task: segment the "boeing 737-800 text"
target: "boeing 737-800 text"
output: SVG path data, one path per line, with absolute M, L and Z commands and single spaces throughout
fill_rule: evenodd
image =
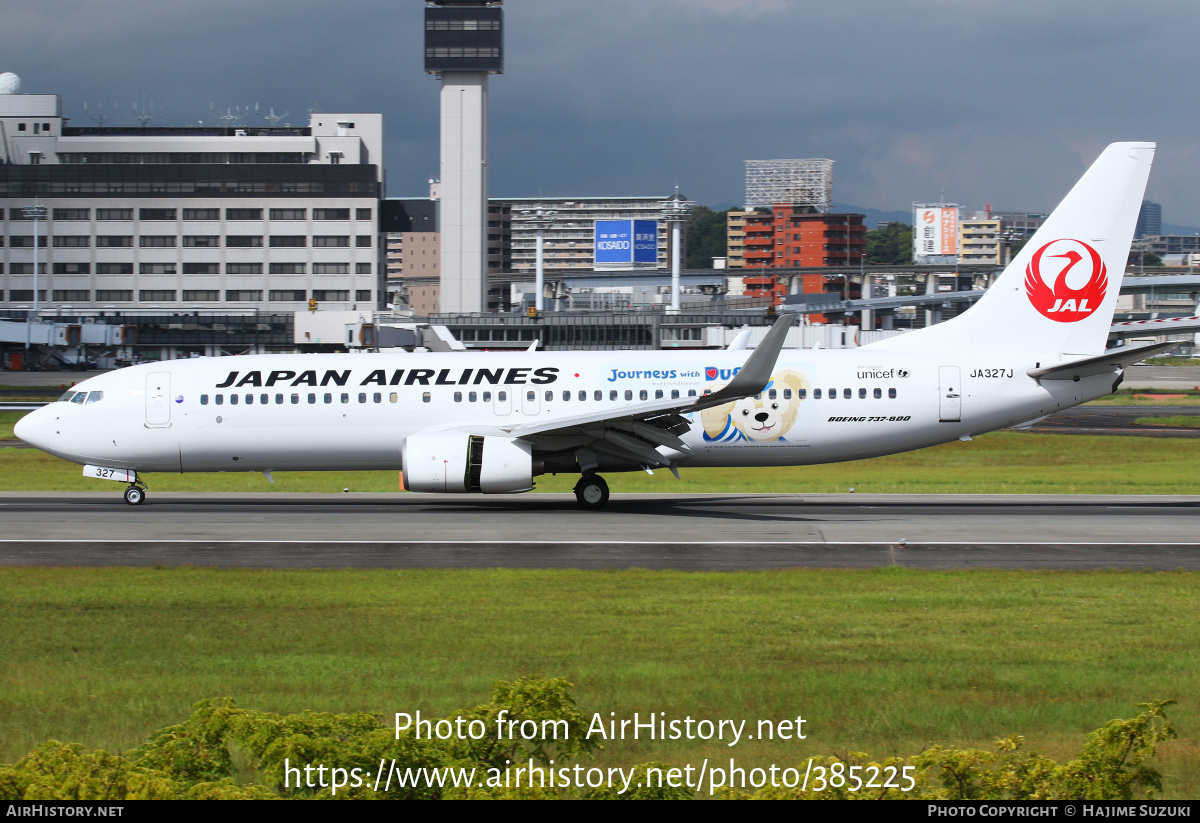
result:
M 141 473 L 399 469 L 410 491 L 507 493 L 528 491 L 543 472 L 579 473 L 576 496 L 585 509 L 605 506 L 609 488 L 598 473 L 713 466 L 783 466 L 853 460 L 926 447 L 1029 421 L 1113 392 L 1125 367 L 1162 348 L 1156 345 L 1104 349 L 1154 151 L 1154 143 L 1110 144 L 973 309 L 947 322 L 851 350 L 782 350 L 792 315 L 781 316 L 754 351 L 656 352 L 389 353 L 264 355 L 162 362 L 126 368 L 84 381 L 57 401 L 24 417 L 16 426 L 17 437 L 49 453 L 83 465 L 85 475 L 125 481 L 128 503 L 145 500 Z

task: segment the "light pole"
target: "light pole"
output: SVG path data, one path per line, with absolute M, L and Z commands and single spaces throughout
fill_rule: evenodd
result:
M 681 224 L 686 222 L 691 212 L 697 204 L 688 200 L 677 192 L 663 204 L 662 218 L 670 224 L 672 232 L 672 262 L 671 301 L 669 313 L 678 314 L 681 309 L 680 259 L 681 255 Z
M 39 262 L 38 258 L 39 236 L 38 224 L 40 220 L 45 218 L 47 209 L 43 206 L 34 205 L 22 207 L 25 219 L 32 219 L 34 224 L 33 247 L 33 273 L 34 277 L 33 286 L 33 309 L 31 314 L 27 316 L 27 337 L 25 347 L 27 351 L 30 347 L 32 320 L 39 313 Z
M 533 226 L 536 230 L 535 263 L 535 311 L 540 313 L 543 309 L 544 267 L 544 235 L 546 228 L 550 227 L 557 218 L 557 211 L 540 207 L 522 210 L 518 213 L 520 222 Z

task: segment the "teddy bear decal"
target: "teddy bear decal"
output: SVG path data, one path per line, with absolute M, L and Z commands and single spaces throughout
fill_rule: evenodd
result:
M 795 422 L 798 410 L 811 385 L 804 375 L 794 370 L 782 370 L 775 373 L 765 389 L 759 395 L 729 402 L 700 412 L 705 442 L 770 441 L 781 441 Z

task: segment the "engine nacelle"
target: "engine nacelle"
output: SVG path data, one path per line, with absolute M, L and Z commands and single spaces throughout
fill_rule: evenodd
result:
M 533 488 L 532 444 L 497 436 L 471 435 L 460 432 L 429 432 L 416 434 L 406 439 L 402 447 L 402 458 L 404 486 L 407 491 L 447 493 L 460 492 L 509 493 L 528 491 Z

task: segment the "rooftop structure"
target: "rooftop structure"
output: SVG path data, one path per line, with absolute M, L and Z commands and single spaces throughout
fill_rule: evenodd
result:
M 745 207 L 751 209 L 779 204 L 810 206 L 821 213 L 832 210 L 832 183 L 833 161 L 828 159 L 794 159 L 790 160 L 746 160 L 746 184 Z
M 34 299 L 33 228 L 23 209 L 35 203 L 47 209 L 39 228 L 38 289 L 51 306 L 126 310 L 243 309 L 287 311 L 308 306 L 309 299 L 346 306 L 374 307 L 383 295 L 383 255 L 377 225 L 383 177 L 383 117 L 372 113 L 313 113 L 305 127 L 69 127 L 58 95 L 0 94 L 0 309 L 23 307 Z

